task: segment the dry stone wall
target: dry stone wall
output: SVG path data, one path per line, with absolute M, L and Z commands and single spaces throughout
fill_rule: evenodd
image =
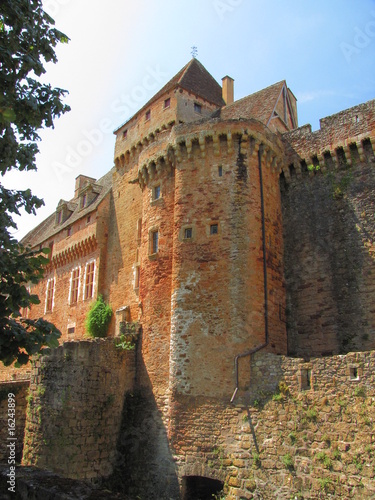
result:
M 135 352 L 116 348 L 114 339 L 99 339 L 76 342 L 68 342 L 36 359 L 33 364 L 28 402 L 23 461 L 23 465 L 34 465 L 54 471 L 67 477 L 92 480 L 96 478 L 109 476 L 116 459 L 115 449 L 118 436 L 125 393 L 133 389 L 135 373 Z

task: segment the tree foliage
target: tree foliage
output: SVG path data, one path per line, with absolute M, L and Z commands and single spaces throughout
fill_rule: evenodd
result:
M 109 325 L 112 315 L 112 310 L 110 306 L 104 302 L 103 296 L 99 295 L 97 299 L 89 311 L 86 320 L 86 329 L 90 336 L 95 337 L 105 337 L 107 333 Z
M 40 78 L 45 72 L 44 64 L 48 62 L 57 63 L 55 48 L 58 43 L 66 43 L 69 39 L 54 27 L 54 21 L 43 9 L 41 0 L 1 0 L 0 5 L 0 173 L 2 177 L 13 168 L 22 171 L 36 170 L 36 154 L 38 153 L 39 129 L 53 126 L 54 119 L 70 109 L 63 101 L 66 91 L 42 82 Z M 17 360 L 18 365 L 27 363 L 29 356 L 38 352 L 44 345 L 53 346 L 57 345 L 60 333 L 55 326 L 41 318 L 36 320 L 21 318 L 20 309 L 39 303 L 39 298 L 28 291 L 28 285 L 37 283 L 42 278 L 44 266 L 48 263 L 45 251 L 33 251 L 29 248 L 24 248 L 11 234 L 17 227 L 13 217 L 21 214 L 22 210 L 35 214 L 37 208 L 44 204 L 42 200 L 33 195 L 29 189 L 21 191 L 7 189 L 0 183 L 0 358 L 6 366 Z

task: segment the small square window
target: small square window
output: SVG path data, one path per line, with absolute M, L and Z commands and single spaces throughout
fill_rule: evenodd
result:
M 160 198 L 161 194 L 161 189 L 160 185 L 153 187 L 153 200 L 156 200 Z
M 124 130 L 122 135 L 124 140 L 125 139 L 127 138 L 128 130 L 126 130 L 128 129 Z
M 192 228 L 185 228 L 184 233 L 184 238 L 187 239 L 191 239 L 192 237 Z
M 156 254 L 158 251 L 158 244 L 159 236 L 158 231 L 153 231 L 151 234 L 151 254 Z
M 210 227 L 210 234 L 213 235 L 218 234 L 218 224 L 211 224 Z
M 197 113 L 201 114 L 202 112 L 202 106 L 200 104 L 196 103 L 194 103 L 194 111 Z
M 358 370 L 357 367 L 350 367 L 350 379 L 353 380 L 358 380 L 359 378 L 358 374 Z
M 74 334 L 75 332 L 75 328 L 73 325 L 72 327 L 68 327 L 67 332 L 69 334 Z
M 164 104 L 164 109 L 165 109 L 170 107 L 171 100 L 172 99 L 169 98 L 165 99 Z
M 151 116 L 151 110 L 148 110 L 145 115 L 145 119 L 146 121 L 150 120 Z

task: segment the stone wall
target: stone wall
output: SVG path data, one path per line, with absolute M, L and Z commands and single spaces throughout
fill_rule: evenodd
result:
M 166 424 L 152 394 L 134 392 L 124 408 L 118 451 L 119 457 L 116 470 L 106 485 L 115 492 L 124 492 L 135 498 L 188 500 L 186 485 L 197 480 L 213 479 L 221 482 L 227 500 L 259 498 L 289 500 L 293 498 L 317 499 L 326 498 L 358 499 L 371 498 L 375 495 L 375 395 L 374 352 L 352 353 L 324 358 L 314 358 L 307 362 L 300 358 L 290 358 L 260 351 L 250 359 L 251 387 L 248 391 L 239 391 L 233 405 L 227 399 L 198 396 L 174 395 L 170 399 L 169 422 Z
M 15 461 L 20 462 L 22 457 L 23 443 L 26 415 L 26 400 L 29 383 L 28 381 L 13 381 L 15 382 L 0 383 L 0 462 L 7 463 L 9 458 L 9 448 L 7 447 L 9 435 L 8 432 L 14 420 L 15 427 L 14 431 L 15 445 Z M 15 416 L 12 411 L 8 416 L 8 395 L 12 393 L 12 404 L 15 398 Z M 8 417 L 10 420 L 8 423 Z
M 170 432 L 181 486 L 192 476 L 201 476 L 222 481 L 227 500 L 261 498 L 289 499 L 294 498 L 327 498 L 329 494 L 335 498 L 372 498 L 375 493 L 375 478 L 374 427 L 375 417 L 373 364 L 375 359 L 374 353 L 355 353 L 337 357 L 312 359 L 309 364 L 300 359 L 278 357 L 272 354 L 258 353 L 252 358 L 252 389 L 232 406 L 227 401 L 204 398 L 176 397 L 172 403 L 171 426 Z
M 90 341 L 68 342 L 34 360 L 28 402 L 23 461 L 23 465 L 33 465 L 54 471 L 70 478 L 93 479 L 110 475 L 116 459 L 115 449 L 118 436 L 125 393 L 133 389 L 135 374 L 135 353 L 115 347 L 115 339 L 99 339 Z
M 344 156 L 340 165 L 327 164 L 301 173 L 293 172 L 288 183 L 281 182 L 283 213 L 285 256 L 285 273 L 287 296 L 288 353 L 306 356 L 323 355 L 375 348 L 374 274 L 375 270 L 375 227 L 373 202 L 375 194 L 374 156 L 370 144 L 369 155 L 360 157 L 357 146 L 353 147 L 348 162 Z

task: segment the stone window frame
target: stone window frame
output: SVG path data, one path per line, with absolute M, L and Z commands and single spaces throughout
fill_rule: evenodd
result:
M 160 251 L 160 231 L 158 226 L 155 226 L 149 229 L 149 250 L 148 254 L 149 258 L 153 258 L 157 257 Z M 157 235 L 155 240 L 155 234 Z
M 46 286 L 45 301 L 45 314 L 50 313 L 52 313 L 54 308 L 55 286 L 55 277 L 52 277 L 47 280 Z
M 140 280 L 140 265 L 138 262 L 134 264 L 133 269 L 133 287 L 134 291 L 138 291 L 139 290 Z
M 202 105 L 200 103 L 196 102 L 194 102 L 194 112 L 201 115 L 202 113 Z
M 207 233 L 208 232 L 208 237 L 216 237 L 220 235 L 221 233 L 220 225 L 219 221 L 215 220 L 213 220 L 209 222 Z
M 361 379 L 363 375 L 363 370 L 361 364 L 351 363 L 347 366 L 347 375 L 350 381 L 353 382 L 359 382 Z
M 92 260 L 87 261 L 85 265 L 84 280 L 84 287 L 83 294 L 84 300 L 91 300 L 95 295 L 96 270 L 96 260 L 94 259 L 90 259 Z M 92 271 L 88 268 L 92 266 L 93 264 L 93 269 Z M 92 293 L 88 294 L 88 290 L 92 291 L 90 292 Z M 91 278 L 89 282 L 88 280 L 89 276 Z
M 151 202 L 156 202 L 162 199 L 162 196 L 161 183 L 157 183 L 159 184 L 155 184 L 152 188 L 152 195 Z
M 313 388 L 313 372 L 312 365 L 310 364 L 305 364 L 301 366 L 300 365 L 298 376 L 299 387 L 300 391 L 312 390 Z
M 196 229 L 194 224 L 188 223 L 183 225 L 182 224 L 179 234 L 179 240 L 182 242 L 186 242 L 188 243 L 193 241 L 196 237 Z M 190 237 L 186 237 L 186 230 L 190 230 L 189 229 L 191 230 L 191 235 Z
M 163 109 L 169 109 L 171 106 L 171 98 L 169 97 L 164 100 Z
M 79 266 L 75 266 L 71 271 L 70 279 L 69 294 L 69 305 L 76 305 L 78 302 L 80 294 L 81 282 L 81 267 Z

